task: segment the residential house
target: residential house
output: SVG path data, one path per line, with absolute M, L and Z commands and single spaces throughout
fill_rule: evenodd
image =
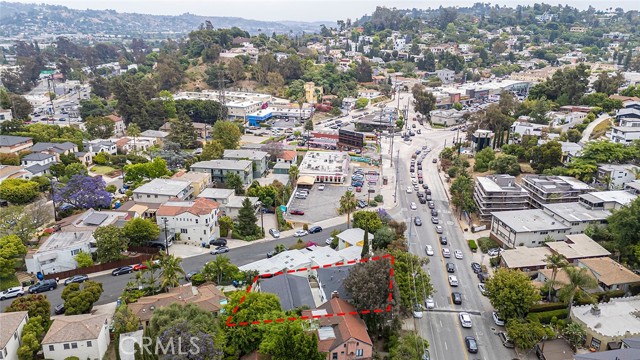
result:
M 212 283 L 206 283 L 197 287 L 187 284 L 172 288 L 168 292 L 150 296 L 142 297 L 135 302 L 127 305 L 134 315 L 135 314 L 144 328 L 148 326 L 155 310 L 168 306 L 175 303 L 180 305 L 193 304 L 197 306 L 201 309 L 214 314 L 219 314 L 222 308 L 227 302 L 225 295 Z
M 97 249 L 96 241 L 93 235 L 93 230 L 85 230 L 81 231 L 67 231 L 53 233 L 39 248 L 29 250 L 26 255 L 25 262 L 28 273 L 33 274 L 41 273 L 48 274 L 76 269 L 77 265 L 75 257 L 79 252 L 94 253 Z
M 455 80 L 455 71 L 447 69 L 441 69 L 435 71 L 435 75 L 441 80 L 443 84 L 449 84 L 454 82 Z
M 640 195 L 640 180 L 633 180 L 633 181 L 626 183 L 624 187 L 624 190 L 632 194 L 636 195 Z
M 21 345 L 21 341 L 22 331 L 29 318 L 27 311 L 18 311 L 14 312 L 10 312 L 0 313 L 0 323 L 2 326 L 2 331 L 0 331 L 0 359 L 7 360 L 18 360 L 17 350 Z
M 338 241 L 338 250 L 353 246 L 357 246 L 362 247 L 364 243 L 365 233 L 364 229 L 356 228 L 351 228 L 344 231 L 337 235 Z M 370 243 L 374 240 L 374 235 L 369 233 L 368 235 L 368 239 Z
M 10 109 L 1 109 L 0 107 L 0 122 L 9 121 L 13 119 L 12 112 Z
M 126 129 L 124 121 L 121 117 L 112 114 L 105 117 L 113 121 L 114 125 L 114 132 L 113 130 L 114 136 L 118 137 L 125 135 Z
M 279 298 L 281 307 L 284 311 L 293 310 L 305 306 L 311 306 L 314 302 L 312 291 L 309 280 L 306 276 L 300 276 L 295 274 L 285 274 L 259 280 L 258 288 L 260 292 L 274 294 Z
M 214 183 L 216 185 L 225 183 L 227 174 L 232 173 L 240 176 L 244 185 L 249 186 L 253 181 L 253 162 L 248 160 L 236 160 L 222 159 L 220 160 L 201 161 L 191 165 L 191 171 L 198 172 L 205 172 L 210 174 Z
M 17 154 L 22 151 L 29 150 L 33 146 L 33 142 L 32 138 L 28 137 L 16 136 L 4 135 L 0 135 L 0 153 L 8 153 Z
M 585 206 L 594 209 L 603 209 L 605 210 L 618 209 L 623 206 L 628 205 L 638 197 L 638 195 L 622 190 L 617 190 L 613 191 L 593 192 L 581 195 L 579 197 L 578 201 Z
M 263 151 L 251 150 L 240 149 L 236 150 L 226 149 L 224 151 L 223 158 L 227 160 L 250 160 L 252 163 L 253 175 L 253 179 L 259 178 L 265 175 L 268 170 L 268 166 L 269 154 Z
M 246 197 L 248 198 L 256 210 L 259 208 L 258 201 L 260 200 L 256 197 L 236 196 L 234 189 L 209 188 L 205 188 L 198 196 L 198 198 L 204 198 L 212 200 L 219 204 L 219 216 L 228 216 L 233 219 L 237 218 L 239 211 L 242 207 L 242 203 Z
M 561 160 L 564 165 L 568 164 L 573 158 L 582 154 L 583 145 L 577 143 L 558 141 L 561 146 L 562 152 L 562 156 Z
M 198 140 L 202 141 L 210 139 L 212 136 L 212 126 L 204 123 L 199 123 L 195 122 L 194 121 L 193 126 L 196 132 L 197 138 Z
M 357 313 L 356 309 L 346 301 L 336 296 L 314 310 L 303 310 L 303 316 L 319 319 L 311 323 L 311 329 L 318 335 L 318 350 L 323 353 L 327 353 L 326 360 L 339 360 L 358 359 L 369 360 L 373 358 L 373 346 L 364 322 Z M 328 314 L 347 314 L 344 316 L 323 316 Z
M 512 210 L 522 210 L 529 209 L 528 192 L 517 184 L 513 176 L 504 174 L 496 175 L 481 176 L 476 179 L 473 196 L 478 208 L 479 215 L 483 221 L 490 221 L 492 212 Z
M 157 203 L 161 204 L 166 202 L 173 198 L 177 198 L 179 200 L 188 200 L 192 198 L 194 189 L 190 181 L 163 179 L 157 178 L 133 190 L 133 198 L 135 202 L 152 203 Z
M 358 92 L 358 98 L 365 98 L 371 100 L 381 96 L 381 94 L 379 91 L 375 90 L 361 90 L 359 91 Z
M 56 155 L 56 158 L 59 162 L 60 158 L 60 155 L 66 155 L 73 154 L 78 152 L 78 148 L 77 144 L 70 142 L 56 143 L 40 142 L 33 145 L 31 149 L 32 153 L 43 153 Z
M 23 169 L 24 168 L 20 166 L 6 165 L 0 165 L 0 183 L 6 179 L 21 178 L 26 178 L 29 173 Z
M 277 163 L 281 163 L 297 165 L 298 158 L 297 151 L 293 150 L 283 150 L 281 153 L 276 156 L 276 161 Z
M 169 132 L 157 130 L 146 130 L 140 134 L 141 137 L 155 139 L 157 144 L 162 145 L 165 141 L 165 139 L 169 136 Z
M 562 241 L 545 242 L 545 246 L 549 248 L 554 254 L 562 255 L 569 263 L 576 264 L 580 260 L 585 259 L 607 257 L 611 255 L 611 253 L 595 241 L 585 234 L 575 234 L 571 235 L 566 235 L 566 239 Z
M 219 237 L 219 229 L 217 225 L 219 204 L 215 201 L 204 198 L 198 198 L 192 201 L 168 201 L 162 204 L 158 209 L 156 213 L 156 220 L 158 225 L 162 228 L 167 228 L 173 233 L 180 234 L 180 240 L 199 245 L 200 244 L 207 243 L 211 240 Z
M 548 126 L 522 121 L 515 121 L 511 126 L 511 134 L 518 134 L 520 138 L 526 135 L 536 136 L 541 137 L 543 130 L 548 129 Z
M 525 272 L 532 272 L 547 268 L 547 257 L 551 255 L 552 253 L 550 249 L 546 247 L 538 247 L 534 248 L 524 247 L 516 247 L 518 248 L 508 249 L 502 252 L 500 257 L 501 259 L 500 265 L 510 269 L 518 269 Z
M 630 144 L 635 140 L 640 139 L 640 110 L 631 103 L 630 102 L 629 106 L 618 110 L 616 114 L 616 121 L 619 123 L 618 126 L 613 126 L 611 132 L 611 140 L 617 143 Z
M 340 294 L 341 299 L 350 300 L 352 299 L 351 294 L 347 292 L 343 284 L 350 272 L 355 267 L 352 265 L 345 266 L 337 266 L 317 269 L 316 277 L 318 284 L 318 289 L 321 301 L 324 302 L 332 298 L 333 294 Z
M 640 167 L 629 164 L 602 164 L 598 166 L 597 176 L 597 180 L 607 186 L 609 190 L 619 189 L 623 189 L 626 183 L 636 180 L 636 178 L 640 173 Z
M 109 140 L 96 139 L 98 140 L 91 140 L 93 141 L 84 142 L 83 146 L 85 151 L 91 154 L 92 157 L 100 153 L 104 153 L 112 155 L 116 155 L 118 150 L 117 144 Z
M 198 172 L 189 172 L 179 171 L 171 177 L 175 180 L 185 181 L 189 181 L 193 188 L 193 196 L 198 196 L 202 191 L 211 186 L 212 182 L 210 174 L 206 173 Z
M 289 176 L 289 171 L 292 165 L 292 164 L 284 162 L 277 162 L 272 168 L 274 176 L 275 175 L 284 175 Z
M 75 152 L 74 155 L 80 162 L 86 166 L 88 166 L 92 164 L 92 156 L 90 152 L 84 151 L 80 151 L 82 152 Z
M 578 200 L 579 195 L 594 191 L 592 187 L 572 177 L 566 176 L 529 175 L 528 175 L 522 178 L 522 187 L 529 192 L 530 200 L 530 206 L 533 208 L 541 208 L 543 204 L 559 203 L 564 202 L 574 202 Z
M 570 228 L 567 232 L 567 234 L 580 234 L 584 232 L 589 225 L 602 225 L 606 224 L 606 220 L 611 214 L 610 210 L 589 207 L 582 203 L 578 202 L 572 202 L 570 203 L 557 203 L 544 205 L 542 210 L 554 219 Z M 560 238 L 554 238 L 557 240 L 562 240 L 565 236 L 561 236 Z
M 552 293 L 557 297 L 560 290 L 570 284 L 570 279 L 569 275 L 566 270 L 566 267 L 562 268 L 559 268 L 555 275 L 555 280 L 553 284 L 553 289 Z M 542 269 L 539 269 L 537 273 L 537 277 L 534 283 L 536 285 L 541 287 L 539 288 L 544 288 L 545 284 L 553 279 L 554 274 L 554 270 L 550 268 L 546 268 Z M 595 278 L 592 273 L 587 273 L 587 277 L 588 276 L 595 280 Z
M 99 315 L 84 314 L 80 315 L 72 315 L 57 317 L 54 319 L 47 333 L 41 343 L 45 359 L 56 360 L 64 360 L 71 357 L 75 357 L 80 359 L 97 360 L 103 359 L 110 343 L 109 318 L 107 315 Z
M 612 298 L 607 302 L 603 302 L 596 305 L 589 305 L 573 306 L 569 315 L 572 321 L 580 325 L 586 333 L 585 341 L 585 345 L 591 352 L 601 352 L 605 351 L 605 355 L 611 348 L 617 349 L 621 347 L 621 343 L 624 338 L 636 337 L 640 335 L 640 319 L 637 314 L 640 312 L 640 297 L 636 296 L 632 297 Z M 618 359 L 636 359 L 639 357 L 620 357 Z M 638 354 L 638 351 L 634 349 L 633 353 Z M 611 357 L 608 359 L 617 359 Z
M 158 140 L 153 137 L 130 137 L 126 136 L 121 138 L 116 141 L 116 145 L 119 152 L 126 154 L 130 151 L 137 151 L 142 152 L 147 151 L 153 146 L 158 144 Z
M 487 147 L 491 147 L 493 143 L 495 134 L 489 130 L 478 129 L 472 134 L 471 141 L 474 145 L 473 146 L 474 152 L 480 152 L 483 148 Z
M 595 277 L 597 279 L 599 288 L 603 291 L 610 291 L 621 290 L 628 292 L 631 286 L 640 284 L 640 276 L 608 257 L 601 257 L 602 258 L 579 259 L 577 265 L 590 271 Z
M 503 211 L 492 213 L 490 237 L 499 242 L 502 246 L 513 248 L 517 246 L 536 247 L 541 246 L 547 239 L 560 240 L 564 238 L 571 228 L 540 209 L 525 210 Z
M 34 165 L 40 165 L 42 166 L 56 162 L 56 156 L 50 154 L 40 153 L 32 153 L 22 157 L 21 162 L 21 166 L 28 167 Z
M 452 109 L 447 110 L 434 110 L 430 111 L 430 120 L 432 124 L 446 126 L 444 127 L 456 125 L 463 121 L 463 112 Z

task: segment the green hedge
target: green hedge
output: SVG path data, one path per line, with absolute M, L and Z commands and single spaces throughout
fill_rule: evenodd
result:
M 536 313 L 550 311 L 562 309 L 564 309 L 568 306 L 566 304 L 559 302 L 555 302 L 553 303 L 547 303 L 537 304 L 533 305 L 530 309 L 530 313 Z
M 529 313 L 527 317 L 528 318 L 534 321 L 538 321 L 542 324 L 547 324 L 551 323 L 552 318 L 562 319 L 566 319 L 568 316 L 568 309 L 564 308 L 566 309 L 561 309 L 555 310 L 536 313 Z
M 472 252 L 477 252 L 478 247 L 475 241 L 476 240 L 468 240 L 468 244 Z
M 488 249 L 495 248 L 499 247 L 498 243 L 496 242 L 492 239 L 488 237 L 482 237 L 476 240 L 479 246 L 483 253 L 487 253 Z

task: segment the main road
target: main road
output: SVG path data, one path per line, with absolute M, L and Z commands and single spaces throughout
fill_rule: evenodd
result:
M 287 237 L 248 245 L 236 248 L 232 248 L 229 252 L 224 254 L 236 265 L 241 266 L 262 259 L 266 258 L 266 254 L 273 249 L 278 244 L 283 244 L 288 247 L 296 243 L 298 238 L 296 237 Z M 102 283 L 104 291 L 96 305 L 104 304 L 114 302 L 120 297 L 127 283 L 135 278 L 135 272 L 127 275 L 115 276 L 108 274 L 92 277 L 91 280 Z M 185 273 L 199 270 L 216 256 L 207 253 L 192 257 L 184 258 L 182 264 Z M 320 245 L 324 245 L 326 240 L 334 229 L 346 229 L 346 224 L 327 228 L 324 228 L 322 232 L 307 235 L 303 237 L 303 241 L 312 241 Z M 65 287 L 61 279 L 60 283 L 57 289 L 42 294 L 46 295 L 53 307 L 64 302 L 61 298 L 62 291 Z M 4 309 L 10 305 L 13 299 L 0 301 L 0 312 L 4 312 Z
M 423 129 L 422 134 L 412 137 L 410 144 L 396 137 L 394 147 L 394 165 L 399 173 L 398 192 L 398 199 L 403 218 L 410 224 L 408 241 L 410 252 L 420 257 L 426 257 L 425 249 L 428 244 L 434 248 L 435 256 L 429 256 L 429 264 L 424 268 L 430 275 L 434 290 L 435 309 L 424 312 L 422 319 L 415 319 L 417 333 L 429 341 L 431 359 L 440 360 L 457 360 L 480 359 L 492 360 L 513 359 L 514 353 L 503 346 L 494 332 L 505 330 L 496 327 L 492 319 L 492 308 L 487 298 L 482 295 L 477 286 L 479 282 L 470 267 L 472 255 L 455 218 L 456 214 L 450 206 L 444 186 L 439 177 L 436 163 L 431 162 L 447 144 L 451 144 L 456 133 L 449 130 L 440 130 L 417 126 Z M 407 186 L 412 186 L 409 165 L 413 152 L 427 145 L 431 150 L 422 162 L 424 180 L 431 190 L 440 223 L 448 240 L 448 245 L 441 245 L 434 226 L 431 222 L 431 213 L 426 204 L 420 204 L 415 191 L 406 193 Z M 459 287 L 450 287 L 445 266 L 447 262 L 455 263 L 455 273 L 459 282 Z M 477 354 L 469 354 L 466 349 L 464 339 L 467 335 L 476 337 L 479 350 Z M 457 316 L 462 310 L 471 314 L 473 325 L 470 329 L 461 327 Z M 454 305 L 451 299 L 452 291 L 460 292 L 462 296 L 462 305 Z M 442 247 L 449 247 L 453 256 L 445 260 L 442 255 Z M 462 260 L 454 259 L 453 250 L 461 250 L 464 256 Z M 415 226 L 412 219 L 419 216 L 423 222 L 423 226 Z M 417 203 L 417 210 L 410 210 L 410 202 Z M 424 306 L 424 297 L 417 300 Z

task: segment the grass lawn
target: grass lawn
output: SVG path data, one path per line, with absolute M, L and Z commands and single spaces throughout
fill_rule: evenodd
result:
M 92 173 L 93 172 L 102 175 L 106 175 L 116 170 L 115 168 L 109 166 L 97 165 L 96 165 L 91 168 Z
M 5 290 L 11 287 L 19 286 L 20 284 L 15 274 L 11 274 L 10 276 L 6 277 L 0 277 L 0 291 Z

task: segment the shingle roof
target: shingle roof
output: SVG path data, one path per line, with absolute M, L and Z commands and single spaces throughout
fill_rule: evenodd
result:
M 3 135 L 1 136 L 0 137 L 0 146 L 12 146 L 25 142 L 33 139 L 29 137 L 15 136 Z
M 219 208 L 219 203 L 209 199 L 200 197 L 195 199 L 194 201 L 170 201 L 165 203 L 160 206 L 156 214 L 158 216 L 175 216 L 184 213 L 190 213 L 194 215 L 206 215 L 211 213 L 215 209 Z
M 298 308 L 304 305 L 314 304 L 313 296 L 307 277 L 285 274 L 281 275 L 266 279 L 260 280 L 260 286 L 261 292 L 264 292 L 274 294 L 279 297 L 282 309 L 286 311 Z
M 585 259 L 578 260 L 580 264 L 582 264 L 590 269 L 598 279 L 601 282 L 608 286 L 617 284 L 640 283 L 640 277 L 622 265 L 610 258 L 606 257 L 601 258 Z
M 40 161 L 48 159 L 53 157 L 55 156 L 51 154 L 39 153 L 32 153 L 27 155 L 22 158 L 23 161 Z
M 74 341 L 90 340 L 97 339 L 104 326 L 108 323 L 108 315 L 97 315 L 83 314 L 81 315 L 74 315 L 59 317 L 54 320 L 49 330 L 43 339 L 42 344 L 49 344 L 62 343 Z
M 367 331 L 364 321 L 357 315 L 347 315 L 341 316 L 324 317 L 320 319 L 320 326 L 333 326 L 335 332 L 336 338 L 331 347 L 332 349 L 336 346 L 351 338 L 357 339 L 360 342 L 372 345 L 372 342 Z M 348 314 L 357 311 L 354 307 L 343 299 L 339 298 L 333 298 L 317 308 L 325 311 L 328 313 L 337 314 L 341 313 Z
M 562 255 L 568 259 L 595 257 L 609 256 L 611 253 L 595 241 L 585 234 L 566 235 L 567 240 L 563 241 L 547 242 L 544 244 L 553 251 Z
M 77 145 L 71 142 L 57 143 L 44 142 L 40 142 L 35 144 L 31 149 L 32 152 L 38 152 L 47 151 L 51 150 L 57 153 L 63 153 L 70 150 L 74 149 Z
M 11 338 L 18 329 L 20 324 L 28 315 L 28 311 L 19 311 L 17 312 L 0 313 L 0 324 L 2 324 L 2 331 L 0 331 L 0 349 L 4 349 Z

